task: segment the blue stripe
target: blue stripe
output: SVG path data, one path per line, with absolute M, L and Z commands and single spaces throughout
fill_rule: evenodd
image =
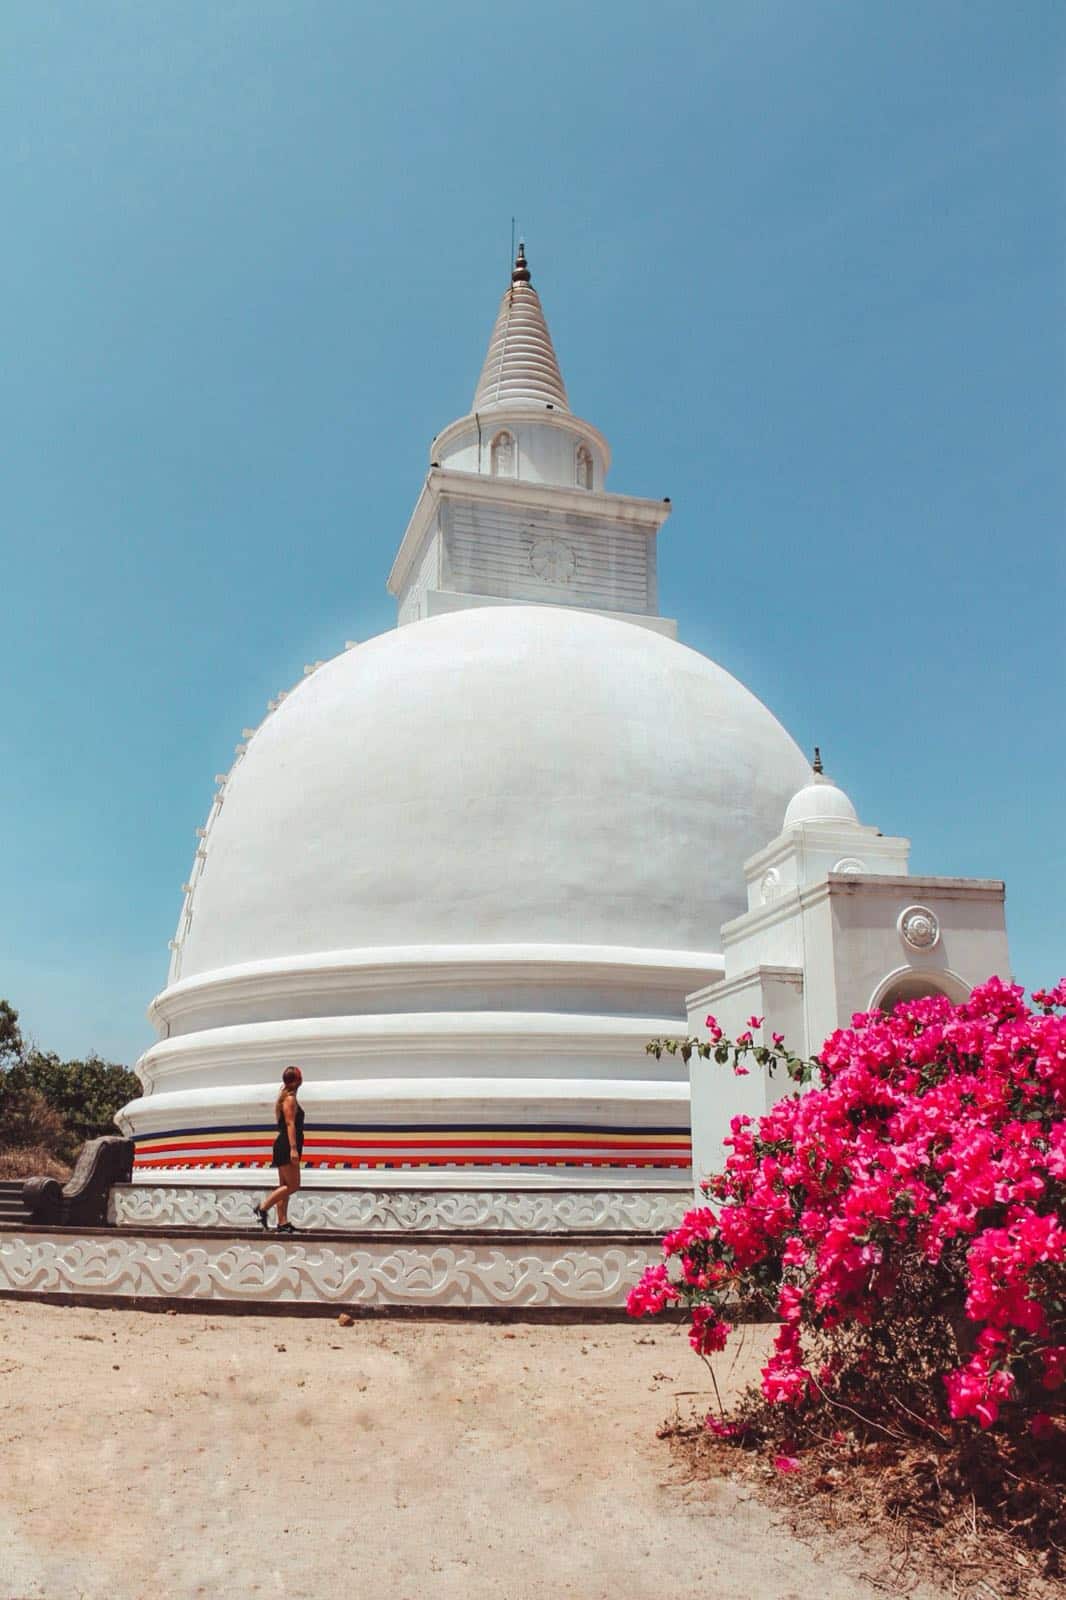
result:
M 635 1127 L 631 1125 L 620 1127 L 604 1124 L 509 1124 L 498 1120 L 482 1123 L 444 1124 L 428 1123 L 408 1124 L 378 1123 L 360 1124 L 308 1123 L 304 1132 L 325 1135 L 332 1133 L 370 1134 L 377 1133 L 465 1134 L 475 1136 L 484 1132 L 536 1135 L 569 1134 L 592 1134 L 639 1137 L 653 1135 L 689 1136 L 690 1127 Z M 277 1123 L 259 1125 L 229 1125 L 179 1129 L 134 1135 L 137 1140 L 187 1138 L 191 1139 L 210 1134 L 249 1135 L 277 1133 Z

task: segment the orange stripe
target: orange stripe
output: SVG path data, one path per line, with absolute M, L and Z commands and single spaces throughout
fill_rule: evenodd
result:
M 450 1155 L 446 1156 L 423 1156 L 413 1160 L 377 1158 L 342 1161 L 322 1156 L 303 1159 L 303 1165 L 310 1167 L 389 1167 L 502 1166 L 516 1165 L 521 1166 L 668 1167 L 687 1168 L 690 1164 L 690 1157 L 660 1159 L 650 1156 L 632 1156 L 622 1161 L 609 1158 L 576 1155 L 565 1157 L 547 1155 L 517 1156 L 497 1155 L 488 1160 L 475 1156 Z M 198 1157 L 182 1160 L 136 1158 L 134 1166 L 146 1169 L 180 1167 L 203 1168 L 244 1166 L 269 1169 L 272 1164 L 263 1160 L 239 1162 L 233 1159 Z
M 305 1147 L 351 1149 L 437 1148 L 441 1149 L 466 1148 L 470 1149 L 563 1147 L 574 1148 L 585 1146 L 598 1149 L 629 1149 L 641 1146 L 654 1149 L 679 1150 L 690 1148 L 690 1141 L 682 1137 L 631 1137 L 589 1135 L 578 1137 L 551 1137 L 546 1134 L 535 1136 L 494 1136 L 486 1139 L 459 1137 L 433 1137 L 429 1136 L 364 1138 L 353 1136 L 328 1137 L 324 1135 L 306 1138 Z M 248 1137 L 206 1141 L 193 1138 L 158 1142 L 147 1140 L 138 1141 L 138 1148 L 153 1153 L 181 1150 L 247 1149 L 258 1150 L 272 1149 L 273 1140 Z

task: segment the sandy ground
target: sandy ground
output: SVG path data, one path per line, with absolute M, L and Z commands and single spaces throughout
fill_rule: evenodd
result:
M 870 1600 L 885 1593 L 861 1574 L 869 1558 L 818 1536 L 804 1544 L 742 1483 L 690 1481 L 654 1430 L 707 1381 L 680 1330 L 625 1324 L 556 1325 L 361 1320 L 348 1329 L 326 1319 L 105 1311 L 0 1301 L 0 1596 L 55 1600 L 206 1596 L 297 1596 L 420 1600 L 424 1597 L 609 1600 Z M 765 1332 L 750 1333 L 733 1384 L 749 1375 Z

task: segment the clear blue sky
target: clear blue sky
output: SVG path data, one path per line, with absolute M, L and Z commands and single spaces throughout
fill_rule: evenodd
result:
M 1015 972 L 1031 985 L 1066 969 L 1066 874 L 1063 859 L 1064 170 L 1066 11 L 1060 1 L 694 0 L 694 4 L 543 0 L 534 5 L 347 0 L 7 1 L 0 61 L 2 627 L 0 986 L 43 1046 L 131 1060 L 150 1038 L 143 1007 L 162 984 L 195 834 L 242 730 L 311 662 L 393 623 L 384 580 L 424 472 L 431 435 L 468 406 L 507 267 L 512 212 L 524 234 L 574 406 L 613 443 L 613 488 L 674 501 L 659 552 L 662 611 L 680 618 L 683 637 L 748 682 L 806 747 L 817 741 L 866 821 L 913 838 L 913 871 L 1006 878 Z

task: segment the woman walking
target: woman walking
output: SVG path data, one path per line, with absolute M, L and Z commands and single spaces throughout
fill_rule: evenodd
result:
M 253 1214 L 263 1228 L 268 1229 L 268 1213 L 276 1204 L 278 1211 L 277 1232 L 291 1234 L 297 1232 L 288 1219 L 288 1200 L 301 1186 L 300 1165 L 304 1140 L 304 1112 L 297 1099 L 297 1092 L 302 1082 L 302 1071 L 296 1066 L 287 1066 L 282 1075 L 282 1086 L 275 1105 L 275 1112 L 278 1130 L 273 1147 L 273 1164 L 278 1169 L 280 1184 L 262 1204 L 253 1207 Z

